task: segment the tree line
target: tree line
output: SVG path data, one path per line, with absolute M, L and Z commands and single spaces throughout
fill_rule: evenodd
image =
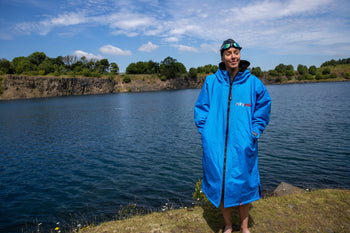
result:
M 35 52 L 26 57 L 17 57 L 10 61 L 6 59 L 0 59 L 0 75 L 5 74 L 38 75 L 44 75 L 65 76 L 74 77 L 78 76 L 91 77 L 99 77 L 106 76 L 114 80 L 115 75 L 119 73 L 119 66 L 113 62 L 110 63 L 107 59 L 88 59 L 84 56 L 79 58 L 76 56 L 68 55 L 63 57 L 51 58 L 47 56 L 44 52 Z M 284 79 L 290 80 L 294 78 L 298 80 L 318 80 L 322 79 L 337 78 L 336 74 L 331 72 L 330 66 L 334 66 L 340 64 L 350 64 L 350 58 L 336 61 L 332 60 L 323 63 L 320 68 L 313 66 L 309 67 L 299 64 L 296 71 L 292 65 L 279 64 L 274 69 L 267 71 L 262 71 L 260 67 L 249 68 L 252 74 L 262 79 L 266 79 L 269 81 L 280 82 Z M 196 79 L 198 75 L 202 75 L 214 73 L 218 70 L 218 66 L 209 64 L 195 68 L 190 68 L 188 72 L 182 63 L 171 57 L 168 57 L 159 63 L 151 60 L 146 62 L 141 61 L 129 64 L 126 70 L 126 74 L 157 74 L 163 80 L 170 79 L 174 79 L 178 77 L 183 77 L 192 79 Z
M 11 62 L 6 59 L 0 59 L 0 74 L 11 74 L 34 75 L 43 75 L 66 76 L 72 76 L 74 77 L 79 75 L 89 77 L 100 77 L 106 74 L 119 74 L 119 68 L 117 64 L 113 62 L 111 63 L 106 59 L 88 59 L 85 57 L 78 58 L 77 56 L 73 56 L 69 55 L 63 57 L 59 56 L 56 58 L 51 58 L 47 56 L 44 52 L 35 52 L 26 57 L 23 56 L 14 58 Z
M 305 80 L 315 80 L 330 79 L 334 79 L 338 77 L 337 73 L 332 72 L 332 66 L 340 65 L 345 64 L 350 64 L 350 58 L 342 59 L 337 61 L 333 60 L 322 63 L 321 67 L 317 68 L 317 67 L 313 65 L 309 67 L 301 64 L 298 65 L 295 71 L 293 65 L 289 65 L 281 64 L 277 65 L 274 69 L 267 71 L 262 71 L 260 67 L 254 67 L 250 69 L 251 73 L 256 76 L 262 79 L 267 79 L 268 81 L 281 82 L 284 80 L 288 80 L 295 79 L 300 81 Z M 346 72 L 343 77 L 350 80 L 350 73 Z

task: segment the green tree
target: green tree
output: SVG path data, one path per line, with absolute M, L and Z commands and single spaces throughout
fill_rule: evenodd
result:
M 136 63 L 131 63 L 127 66 L 126 70 L 126 74 L 137 74 L 137 70 Z
M 308 72 L 310 72 L 308 73 L 312 75 L 316 75 L 317 68 L 316 67 L 316 66 L 312 65 L 314 66 L 310 66 Z
M 330 68 L 328 67 L 327 67 L 323 69 L 322 72 L 323 75 L 330 74 L 331 72 Z
M 159 63 L 155 62 L 154 63 L 151 59 L 149 62 L 148 60 L 147 67 L 147 73 L 150 74 L 155 74 L 159 73 Z
M 33 70 L 33 65 L 27 57 L 26 57 L 20 56 L 22 57 L 17 57 L 12 60 L 12 65 L 13 63 L 15 73 L 18 74 L 26 74 Z
M 110 72 L 114 74 L 118 74 L 119 72 L 119 67 L 116 63 L 112 62 L 111 64 L 110 62 L 110 67 L 109 68 Z
M 203 73 L 201 74 L 206 73 L 204 74 L 214 73 L 218 70 L 218 66 L 217 65 L 213 65 L 209 64 L 204 66 L 198 67 L 197 68 L 197 73 Z
M 4 59 L 0 59 L 0 74 L 7 74 L 11 73 L 11 65 L 10 61 L 7 61 L 9 60 L 2 58 Z
M 110 64 L 109 66 L 109 61 L 106 59 L 101 59 L 100 61 L 96 63 L 96 66 L 98 67 L 96 67 L 99 73 L 102 74 L 108 71 Z
M 275 71 L 276 71 L 280 74 L 285 74 L 286 69 L 287 71 L 286 65 L 285 65 L 281 63 L 280 65 L 279 63 L 279 65 L 275 67 Z
M 186 69 L 184 65 L 182 63 L 178 62 L 177 61 L 177 60 L 171 57 L 167 57 L 161 62 L 160 69 L 160 73 L 165 76 L 168 78 L 166 79 L 174 79 L 180 73 L 186 73 Z
M 48 58 L 46 59 L 38 65 L 38 70 L 42 72 L 41 74 L 45 74 L 54 73 L 55 71 L 55 66 L 56 68 L 54 61 L 55 63 L 55 59 Z
M 197 78 L 197 69 L 195 68 L 190 68 L 189 71 L 189 77 L 194 80 L 198 79 Z
M 176 68 L 176 72 L 182 74 L 188 73 L 187 72 L 186 67 L 181 63 L 180 62 L 176 62 L 175 64 Z
M 253 67 L 251 71 L 251 73 L 257 77 L 262 77 L 263 73 L 260 67 Z
M 269 75 L 275 77 L 279 77 L 281 74 L 275 70 L 269 70 L 268 73 Z
M 45 53 L 43 52 L 36 52 L 32 53 L 32 54 L 28 56 L 29 61 L 33 64 L 37 66 L 44 61 L 47 57 Z
M 299 64 L 297 68 L 298 73 L 301 75 L 306 75 L 308 72 L 308 70 L 306 66 Z
M 139 74 L 146 74 L 147 72 L 147 67 L 145 63 L 140 61 L 135 64 L 136 69 L 136 73 Z

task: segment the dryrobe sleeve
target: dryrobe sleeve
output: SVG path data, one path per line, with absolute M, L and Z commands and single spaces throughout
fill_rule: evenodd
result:
M 255 138 L 259 138 L 261 133 L 262 133 L 269 122 L 270 117 L 271 105 L 271 99 L 269 94 L 265 86 L 261 83 L 257 86 L 256 95 L 256 102 L 254 111 L 253 116 L 252 125 L 253 123 L 253 130 L 256 134 Z
M 203 129 L 206 123 L 206 120 L 209 112 L 210 106 L 209 95 L 207 87 L 207 82 L 205 82 L 202 88 L 194 108 L 194 117 L 195 123 L 198 128 L 199 133 L 203 134 L 202 133 Z

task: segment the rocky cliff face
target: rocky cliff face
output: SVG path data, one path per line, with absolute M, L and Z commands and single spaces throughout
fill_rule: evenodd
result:
M 149 79 L 143 80 L 133 80 L 127 84 L 113 80 L 97 78 L 72 78 L 50 77 L 40 77 L 18 76 L 11 75 L 2 78 L 0 85 L 0 100 L 21 99 L 62 96 L 77 95 L 106 94 L 124 92 L 131 92 L 154 91 L 175 89 L 196 88 L 200 88 L 203 84 L 204 78 L 199 78 L 196 80 L 189 80 L 184 78 L 162 81 L 158 79 L 150 80 Z

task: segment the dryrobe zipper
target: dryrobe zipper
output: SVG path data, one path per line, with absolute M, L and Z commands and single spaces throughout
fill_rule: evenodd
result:
M 233 79 L 231 83 L 231 76 L 229 75 L 230 82 L 230 86 L 228 100 L 227 118 L 226 132 L 225 145 L 224 159 L 223 174 L 223 181 L 222 188 L 223 192 L 226 192 L 225 191 L 225 179 L 226 167 L 227 149 L 228 134 L 229 130 L 229 120 L 230 104 L 232 97 L 231 91 L 232 89 Z M 224 197 L 224 193 L 223 194 L 223 199 Z

